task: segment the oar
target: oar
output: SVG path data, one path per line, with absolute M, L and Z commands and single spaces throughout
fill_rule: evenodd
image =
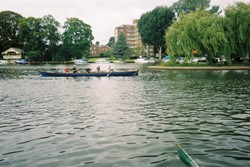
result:
M 188 166 L 189 167 L 199 167 L 195 162 L 185 151 L 181 146 L 180 144 L 177 144 L 177 151 L 178 155 L 182 162 Z
M 109 76 L 112 72 L 111 70 L 110 73 L 107 74 L 108 78 Z

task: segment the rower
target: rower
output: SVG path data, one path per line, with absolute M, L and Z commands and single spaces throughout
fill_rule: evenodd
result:
M 91 69 L 90 68 L 86 68 L 85 71 L 88 73 L 90 73 Z
M 100 66 L 99 66 L 96 68 L 98 73 L 99 71 L 100 73 Z
M 73 73 L 76 73 L 77 72 L 76 65 L 74 65 L 73 68 Z

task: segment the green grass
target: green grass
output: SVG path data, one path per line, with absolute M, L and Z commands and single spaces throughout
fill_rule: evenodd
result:
M 91 63 L 93 63 L 98 60 L 102 60 L 104 58 L 88 58 L 88 62 Z
M 182 66 L 180 67 L 184 66 L 182 67 L 189 66 L 193 67 L 200 66 L 211 66 L 206 63 L 207 64 L 202 63 L 204 64 L 194 63 L 181 63 L 167 62 L 160 62 L 156 64 L 159 66 Z
M 93 63 L 98 60 L 102 60 L 104 58 L 97 57 L 99 58 L 88 58 L 88 62 L 91 63 Z M 134 60 L 132 59 L 127 59 L 126 58 L 125 63 L 134 63 Z M 113 56 L 110 60 L 110 58 L 107 59 L 110 61 L 114 61 L 119 59 L 114 58 Z
M 178 67 L 208 67 L 215 66 L 213 67 L 226 66 L 248 66 L 250 65 L 249 63 L 241 64 L 236 63 L 228 64 L 211 64 L 211 65 L 207 63 L 182 63 L 166 62 L 159 62 L 154 65 L 159 66 L 163 66 Z
M 127 59 L 126 58 L 125 63 L 134 63 L 136 62 L 132 59 Z

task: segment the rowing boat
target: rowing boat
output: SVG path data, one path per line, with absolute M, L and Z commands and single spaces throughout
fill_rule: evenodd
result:
M 133 70 L 135 71 L 123 71 L 101 72 L 94 72 L 86 73 L 88 72 L 77 73 L 73 73 L 57 72 L 40 71 L 39 72 L 40 76 L 45 77 L 98 77 L 121 76 L 138 76 L 138 70 Z
M 195 162 L 185 151 L 181 146 L 180 144 L 177 144 L 177 151 L 178 155 L 182 162 L 188 166 L 189 167 L 199 167 Z

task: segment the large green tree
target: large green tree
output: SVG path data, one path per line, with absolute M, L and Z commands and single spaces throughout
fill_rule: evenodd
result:
M 107 46 L 111 47 L 112 49 L 113 47 L 115 42 L 115 38 L 112 36 L 111 38 L 110 36 L 109 43 L 108 41 Z
M 157 7 L 151 11 L 148 12 L 143 14 L 138 21 L 138 30 L 140 34 L 141 38 L 142 41 L 144 45 L 149 45 L 153 46 L 157 49 L 160 56 L 162 52 L 162 48 L 165 47 L 165 39 L 164 37 L 166 29 L 170 26 L 175 16 L 174 12 L 170 9 L 171 8 L 160 6 L 162 7 Z
M 30 18 L 22 18 L 20 21 L 19 25 L 20 33 L 21 37 L 24 42 L 24 46 L 23 48 L 27 55 L 31 61 L 39 61 L 44 59 L 46 47 L 46 34 L 43 28 L 42 21 L 42 19 L 40 18 L 28 17 Z
M 219 6 L 212 6 L 210 9 L 210 1 L 212 0 L 178 0 L 177 2 L 173 3 L 172 7 L 177 14 L 178 16 L 181 13 L 188 13 L 200 10 L 208 10 L 213 13 L 218 13 L 219 11 Z
M 182 14 L 179 19 L 179 20 L 174 23 L 168 30 L 166 34 L 167 41 L 166 46 L 167 44 L 167 51 L 173 61 L 178 57 L 184 55 L 186 56 L 186 60 L 190 61 L 193 58 L 192 51 L 194 48 L 200 55 L 206 55 L 211 65 L 213 58 L 218 57 L 222 60 L 222 55 L 224 55 L 229 64 L 231 60 L 230 55 L 231 52 L 229 48 L 229 43 L 226 35 L 224 30 L 223 21 L 223 17 L 218 16 L 217 14 L 213 14 L 203 10 L 199 11 L 186 15 Z
M 24 46 L 23 49 L 25 50 L 26 54 L 30 59 L 32 61 L 54 60 L 55 58 L 55 53 L 58 47 L 60 40 L 60 35 L 59 31 L 60 23 L 55 20 L 53 16 L 49 15 L 47 15 L 42 18 L 33 18 L 35 17 L 23 18 L 21 19 L 19 24 L 20 32 L 21 37 L 24 42 Z
M 62 45 L 63 50 L 68 50 L 67 53 L 68 53 L 67 57 L 64 57 L 65 60 L 68 60 L 72 58 L 81 58 L 89 54 L 90 46 L 91 48 L 92 41 L 94 38 L 92 34 L 91 26 L 85 23 L 81 20 L 77 18 L 67 18 L 66 22 L 64 24 L 63 29 L 64 27 L 63 38 L 63 47 Z
M 250 3 L 237 2 L 235 5 L 230 6 L 225 9 L 225 22 L 226 32 L 228 36 L 229 42 L 230 40 L 230 47 L 232 50 L 234 59 L 242 59 L 246 62 L 249 57 L 250 47 Z M 249 61 L 250 63 L 250 58 Z
M 60 31 L 59 33 L 60 23 L 57 21 L 56 21 L 52 15 L 45 15 L 42 19 L 42 25 L 45 36 L 46 51 L 46 55 L 47 59 L 51 60 L 55 60 L 55 53 L 58 48 L 59 43 L 61 38 Z
M 19 34 L 19 29 L 18 25 L 20 20 L 22 17 L 20 14 L 10 11 L 4 11 L 0 12 L 0 52 L 2 52 L 10 47 L 18 47 L 18 48 L 22 47 L 22 41 Z
M 128 45 L 127 44 L 126 38 L 124 34 L 125 33 L 120 33 L 118 37 L 118 39 L 116 43 L 114 45 L 114 49 L 113 54 L 115 57 L 125 59 L 131 55 L 131 51 Z

